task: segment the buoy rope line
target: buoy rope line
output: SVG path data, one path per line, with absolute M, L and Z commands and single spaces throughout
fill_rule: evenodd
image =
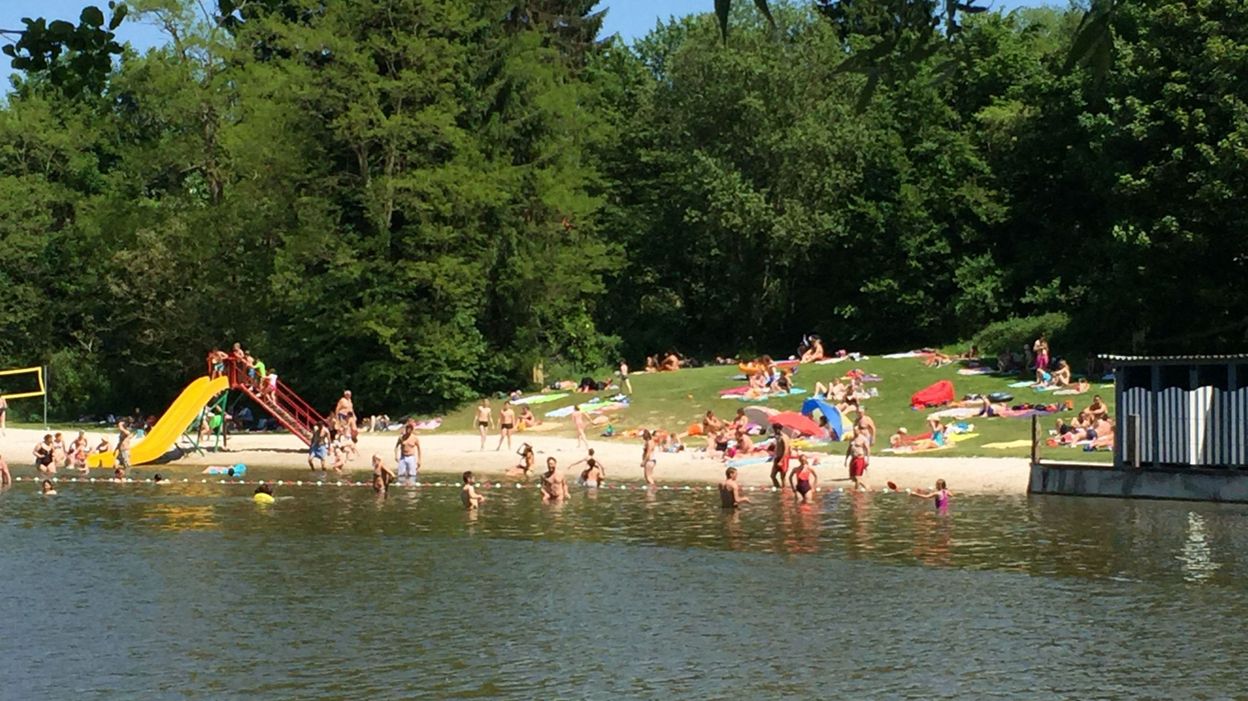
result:
M 372 481 L 334 480 L 256 480 L 166 478 L 157 483 L 153 478 L 132 478 L 56 477 L 32 477 L 14 476 L 14 482 L 41 483 L 45 478 L 55 484 L 71 483 L 92 484 L 171 484 L 210 484 L 236 486 L 258 486 L 262 484 L 278 487 L 282 486 L 309 487 L 372 487 Z M 619 484 L 615 485 L 600 485 L 594 489 L 602 491 L 715 491 L 718 487 L 712 484 L 698 485 L 639 485 Z M 462 482 L 439 482 L 391 483 L 388 488 L 393 489 L 462 487 Z M 782 490 L 773 486 L 743 486 L 740 490 L 755 492 L 778 492 Z M 509 487 L 502 482 L 483 482 L 473 484 L 478 489 L 505 489 Z M 520 489 L 528 488 L 541 490 L 541 483 L 515 483 L 513 488 Z M 833 492 L 831 488 L 815 487 L 816 492 Z M 835 492 L 844 493 L 846 488 L 836 487 Z M 883 493 L 891 493 L 890 489 L 885 488 L 877 491 Z

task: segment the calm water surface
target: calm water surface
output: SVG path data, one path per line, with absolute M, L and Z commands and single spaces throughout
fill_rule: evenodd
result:
M 544 507 L 533 490 L 496 489 L 480 514 L 464 514 L 452 487 L 397 491 L 382 501 L 363 488 L 284 488 L 271 508 L 251 504 L 249 487 L 216 485 L 69 485 L 47 499 L 25 482 L 0 495 L 0 699 L 294 698 L 645 698 L 1230 698 L 1248 695 L 1243 669 L 1248 607 L 1248 510 L 1231 506 L 1039 497 L 958 497 L 951 516 L 937 516 L 927 502 L 896 495 L 829 494 L 803 508 L 768 492 L 739 513 L 721 514 L 714 493 L 690 491 L 575 493 L 570 505 Z

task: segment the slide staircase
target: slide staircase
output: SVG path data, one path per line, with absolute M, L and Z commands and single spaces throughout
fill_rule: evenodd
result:
M 262 394 L 259 387 L 248 375 L 248 367 L 232 359 L 225 363 L 230 388 L 243 393 L 273 417 L 277 422 L 303 441 L 306 445 L 310 445 L 313 425 L 327 420 L 279 378 L 276 393 L 271 398 Z

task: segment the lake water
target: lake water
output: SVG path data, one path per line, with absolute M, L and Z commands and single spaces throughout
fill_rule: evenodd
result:
M 722 514 L 715 494 L 704 491 L 611 491 L 591 497 L 575 490 L 571 504 L 543 506 L 534 490 L 496 489 L 479 515 L 462 512 L 455 488 L 408 489 L 378 500 L 367 488 L 285 487 L 273 507 L 256 506 L 245 486 L 61 484 L 59 496 L 44 498 L 25 482 L 0 495 L 0 699 L 293 698 L 587 698 L 1227 698 L 1246 694 L 1241 653 L 1248 641 L 1242 622 L 1248 611 L 1248 510 L 1232 506 L 1038 497 L 958 497 L 949 516 L 935 515 L 929 502 L 896 495 L 827 494 L 803 508 L 768 492 L 738 513 Z

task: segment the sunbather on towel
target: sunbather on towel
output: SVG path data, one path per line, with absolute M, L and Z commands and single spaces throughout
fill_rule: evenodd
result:
M 1057 368 L 1052 371 L 1052 383 L 1064 387 L 1071 385 L 1071 369 L 1065 358 L 1058 361 Z
M 824 348 L 821 339 L 817 336 L 811 336 L 809 346 L 800 354 L 800 362 L 804 364 L 819 361 L 825 358 Z

